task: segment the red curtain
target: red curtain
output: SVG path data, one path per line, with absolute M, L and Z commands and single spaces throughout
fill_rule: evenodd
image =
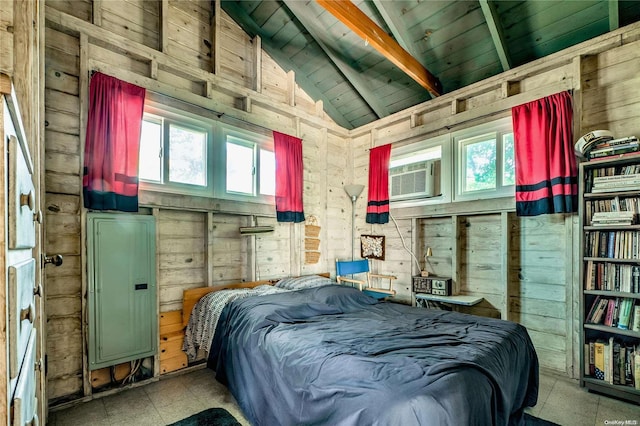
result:
M 83 189 L 84 204 L 86 208 L 100 210 L 116 210 L 132 212 L 138 211 L 138 175 L 139 145 L 144 107 L 145 89 L 100 73 L 95 73 L 91 78 L 87 129 L 84 156 Z
M 381 224 L 388 223 L 389 219 L 389 165 L 391 150 L 391 144 L 387 144 L 370 150 L 368 197 L 366 220 L 367 223 L 376 223 Z
M 303 173 L 302 140 L 296 137 L 273 131 L 276 168 L 276 196 L 275 194 L 277 222 L 293 222 L 297 223 L 305 220 L 303 209 Z
M 512 108 L 512 115 L 515 144 L 516 186 L 516 211 L 518 216 L 533 216 L 543 214 L 573 212 L 577 211 L 577 167 L 573 146 L 572 123 L 573 119 L 571 94 L 566 91 Z

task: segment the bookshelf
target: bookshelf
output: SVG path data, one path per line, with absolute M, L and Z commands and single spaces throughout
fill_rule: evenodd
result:
M 588 161 L 580 164 L 580 203 L 579 212 L 581 227 L 581 266 L 580 270 L 581 294 L 580 310 L 581 328 L 580 385 L 591 390 L 640 403 L 640 154 L 626 154 Z

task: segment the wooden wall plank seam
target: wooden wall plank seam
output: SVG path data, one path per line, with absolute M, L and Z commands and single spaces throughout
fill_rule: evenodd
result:
M 330 131 L 342 136 L 346 136 L 348 131 L 332 122 L 297 109 L 284 103 L 275 106 L 270 98 L 249 88 L 243 87 L 219 76 L 203 70 L 197 69 L 181 60 L 113 33 L 47 6 L 46 11 L 47 22 L 51 25 L 73 31 L 86 34 L 92 39 L 99 40 L 103 44 L 117 51 L 124 50 L 137 57 L 143 58 L 147 61 L 157 60 L 164 70 L 181 75 L 185 75 L 203 83 L 209 81 L 217 88 L 234 92 L 237 97 L 252 97 L 255 102 L 263 106 L 291 117 L 298 117 L 310 124 L 321 128 L 325 127 Z M 237 116 L 237 109 L 217 104 L 215 108 L 226 114 Z M 249 117 L 237 117 L 244 120 L 251 122 Z

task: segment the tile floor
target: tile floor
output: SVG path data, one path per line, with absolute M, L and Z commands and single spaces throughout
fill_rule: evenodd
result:
M 249 424 L 243 416 L 234 399 L 223 385 L 219 384 L 214 377 L 214 372 L 208 369 L 202 369 L 164 379 L 148 385 L 127 390 L 118 394 L 96 399 L 62 410 L 50 412 L 48 425 L 61 426 L 88 426 L 117 425 L 157 426 L 169 424 L 210 407 L 223 407 L 236 417 L 244 426 Z M 559 377 L 543 371 L 540 377 L 540 391 L 538 405 L 528 410 L 532 415 L 566 426 L 634 425 L 640 426 L 640 406 L 588 392 L 584 389 L 579 387 L 577 381 Z

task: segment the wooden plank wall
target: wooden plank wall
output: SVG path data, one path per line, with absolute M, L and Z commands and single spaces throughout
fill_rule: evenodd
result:
M 207 285 L 207 213 L 186 211 L 160 209 L 156 217 L 156 229 L 158 245 L 157 252 L 158 275 L 157 280 L 161 312 L 180 309 L 183 290 Z
M 572 274 L 572 255 L 566 251 L 572 249 L 571 217 L 563 215 L 549 215 L 527 218 L 518 218 L 513 215 L 509 232 L 510 242 L 509 275 L 509 319 L 526 326 L 537 351 L 541 365 L 556 370 L 563 371 L 566 367 L 565 355 L 570 347 L 572 335 L 567 332 L 567 322 L 571 317 L 571 298 L 567 296 L 567 289 L 572 287 L 572 281 L 567 282 L 567 273 Z
M 193 287 L 328 271 L 333 264 L 333 257 L 345 257 L 347 245 L 342 241 L 350 212 L 342 175 L 349 165 L 349 147 L 345 142 L 348 131 L 337 127 L 313 100 L 296 86 L 293 74 L 282 71 L 268 55 L 255 50 L 259 40 L 251 40 L 214 2 L 186 1 L 153 2 L 137 0 L 101 1 L 76 1 L 54 0 L 47 2 L 45 92 L 46 252 L 63 254 L 63 267 L 47 269 L 48 353 L 48 398 L 53 404 L 89 395 L 92 391 L 83 362 L 83 334 L 86 330 L 86 300 L 83 295 L 85 269 L 83 211 L 81 199 L 82 142 L 89 70 L 95 69 L 144 86 L 153 91 L 218 111 L 247 122 L 298 136 L 303 139 L 306 214 L 316 215 L 322 227 L 321 262 L 305 266 L 301 249 L 304 237 L 303 224 L 277 224 L 273 209 L 251 204 L 157 194 L 140 195 L 148 205 L 140 214 L 152 214 L 156 217 L 159 308 L 160 312 L 181 309 L 182 290 Z M 275 233 L 255 236 L 239 236 L 238 227 L 253 224 L 256 219 L 260 225 L 274 225 Z M 8 24 L 4 7 L 0 15 L 0 30 L 4 36 Z M 330 241 L 337 234 L 337 245 Z
M 45 249 L 47 253 L 62 254 L 64 261 L 60 268 L 46 268 L 47 333 L 48 377 L 48 398 L 55 398 L 64 395 L 81 393 L 83 381 L 82 265 L 81 256 L 81 191 L 80 158 L 79 39 L 47 27 L 46 31 L 45 70 L 45 181 L 46 198 L 45 223 L 46 236 Z
M 580 133 L 604 126 L 623 134 L 640 134 L 638 76 L 640 25 L 630 26 L 348 132 L 328 120 L 320 107 L 296 86 L 292 74 L 283 72 L 266 54 L 256 55 L 257 40 L 250 39 L 221 11 L 209 10 L 211 2 L 147 2 L 132 0 L 113 2 L 48 0 L 46 36 L 46 193 L 47 251 L 58 250 L 69 259 L 69 269 L 48 273 L 53 284 L 47 299 L 49 317 L 49 399 L 66 399 L 83 392 L 82 344 L 81 295 L 77 285 L 82 282 L 82 231 L 80 199 L 81 119 L 83 112 L 81 67 L 93 67 L 197 105 L 209 107 L 245 121 L 302 137 L 305 163 L 305 204 L 308 214 L 317 215 L 321 228 L 321 258 L 319 264 L 305 265 L 300 250 L 304 233 L 302 225 L 278 224 L 276 232 L 268 236 L 242 237 L 236 234 L 238 226 L 250 224 L 251 207 L 195 200 L 185 204 L 161 196 L 159 206 L 152 202 L 160 230 L 159 267 L 165 274 L 160 289 L 162 310 L 179 309 L 179 289 L 201 284 L 280 275 L 333 270 L 335 257 L 350 257 L 351 204 L 342 187 L 349 183 L 367 184 L 369 148 L 387 143 L 406 144 L 507 114 L 510 107 L 563 90 L 573 89 Z M 545 218 L 529 222 L 512 217 L 512 201 L 471 202 L 393 210 L 400 232 L 393 223 L 373 226 L 365 223 L 366 189 L 356 203 L 356 234 L 378 234 L 387 236 L 387 261 L 374 263 L 374 269 L 399 275 L 398 300 L 410 301 L 410 276 L 418 270 L 400 235 L 420 260 L 426 247 L 432 245 L 434 273 L 453 275 L 460 290 L 486 295 L 487 302 L 476 309 L 487 315 L 512 317 L 530 328 L 544 366 L 572 375 L 575 356 L 577 261 L 573 240 L 575 221 L 571 217 L 561 220 Z M 561 280 L 550 282 L 534 277 L 542 261 L 535 245 L 545 241 L 554 241 L 554 250 L 574 262 L 565 262 Z M 532 314 L 536 306 L 559 307 L 565 307 L 552 313 Z M 169 223 L 184 220 L 184 236 L 172 231 Z M 0 14 L 0 35 L 8 34 L 4 9 Z M 561 243 L 539 230 L 560 231 Z M 260 223 L 268 224 L 274 217 L 260 210 Z M 181 250 L 172 258 L 168 239 Z M 198 266 L 188 276 L 182 273 L 190 263 Z M 119 18 L 133 17 L 128 29 Z M 556 326 L 558 333 L 544 333 L 542 329 Z M 514 247 L 505 258 L 505 246 Z M 450 256 L 439 253 L 449 248 Z M 4 56 L 7 44 L 0 44 Z M 70 311 L 59 305 L 67 303 Z
M 502 248 L 500 244 L 500 240 L 503 233 L 499 214 L 489 214 L 485 215 L 464 216 L 460 222 L 460 237 L 457 249 L 460 254 L 459 268 L 460 274 L 459 293 L 481 296 L 484 298 L 483 302 L 476 306 L 466 309 L 469 313 L 491 317 L 500 318 L 502 308 L 501 303 L 504 290 L 501 281 L 502 272 L 501 267 L 501 256 Z
M 391 209 L 391 213 L 397 218 L 403 235 L 409 234 L 415 220 L 416 226 L 411 244 L 421 264 L 427 247 L 432 247 L 434 256 L 429 259 L 428 270 L 438 275 L 451 276 L 460 293 L 482 296 L 485 300 L 475 307 L 460 309 L 465 312 L 514 320 L 526 326 L 537 349 L 541 366 L 577 378 L 579 322 L 579 260 L 577 216 L 549 215 L 532 218 L 517 218 L 514 213 L 514 203 L 512 199 L 482 200 Z M 576 137 L 594 129 L 611 129 L 618 137 L 640 134 L 640 77 L 636 71 L 640 65 L 640 25 L 636 24 L 483 81 L 351 131 L 355 168 L 364 170 L 368 155 L 366 148 L 390 143 L 401 146 L 508 115 L 511 107 L 564 90 L 573 90 Z M 398 236 L 394 224 L 368 226 L 360 221 L 358 230 Z M 405 276 L 419 271 L 413 264 L 396 262 L 388 267 L 396 272 L 404 267 Z M 387 245 L 387 255 L 393 259 L 405 250 L 396 244 Z M 398 285 L 399 297 L 406 300 L 405 285 Z M 356 183 L 366 184 L 366 173 L 360 173 Z
M 13 2 L 6 2 L 0 10 L 0 72 L 12 76 L 14 69 L 14 53 L 14 38 L 13 34 L 14 30 L 14 6 Z

